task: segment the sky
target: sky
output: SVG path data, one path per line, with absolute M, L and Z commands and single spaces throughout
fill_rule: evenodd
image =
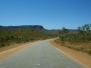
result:
M 91 24 L 91 0 L 0 0 L 0 25 L 3 26 L 9 26 L 30 25 L 42 25 L 44 28 L 49 29 L 61 29 L 63 27 L 70 29 L 78 29 L 76 28 L 85 24 Z

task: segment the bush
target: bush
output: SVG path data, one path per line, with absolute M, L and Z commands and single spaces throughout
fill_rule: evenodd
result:
M 1 43 L 0 46 L 1 47 L 7 46 L 6 45 L 5 43 Z
M 91 48 L 89 51 L 88 49 L 88 54 L 91 55 Z

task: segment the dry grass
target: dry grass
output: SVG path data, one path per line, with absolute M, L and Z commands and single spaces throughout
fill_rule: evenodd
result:
M 61 52 L 74 59 L 78 60 L 78 63 L 80 61 L 82 63 L 90 67 L 84 67 L 87 68 L 91 68 L 91 56 L 85 53 L 78 51 L 72 49 L 65 46 L 61 46 L 59 42 L 62 42 L 60 40 L 56 40 L 56 41 L 60 41 L 56 43 L 55 40 L 51 40 L 53 41 L 50 41 L 53 46 L 54 46 Z M 65 43 L 70 44 L 68 42 Z
M 83 52 L 88 54 L 91 55 L 91 42 L 87 41 L 64 41 L 56 40 L 56 43 L 58 43 L 62 45 L 63 46 L 65 46 L 69 48 L 74 49 L 74 50 Z

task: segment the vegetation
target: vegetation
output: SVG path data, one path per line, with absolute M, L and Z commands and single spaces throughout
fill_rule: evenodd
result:
M 23 43 L 36 40 L 48 39 L 49 38 L 55 37 L 55 35 L 51 34 L 47 34 L 33 29 L 28 28 L 18 29 L 14 30 L 2 28 L 0 28 L 0 47 L 8 46 L 16 43 Z
M 87 53 L 91 55 L 91 25 L 90 24 L 86 24 L 81 27 L 78 27 L 78 29 L 77 33 L 69 33 L 68 29 L 67 29 L 63 27 L 62 30 L 59 30 L 59 39 L 56 40 L 56 42 L 62 44 L 60 45 L 67 46 L 69 48 L 75 49 L 75 50 Z

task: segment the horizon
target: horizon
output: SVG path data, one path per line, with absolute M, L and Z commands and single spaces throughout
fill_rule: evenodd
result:
M 11 26 L 13 25 L 5 26 L 0 25 L 0 26 L 5 27 L 11 27 L 22 26 L 42 26 L 45 30 L 46 28 L 44 26 L 40 25 L 15 25 Z M 61 29 L 46 29 L 49 30 L 59 30 Z M 71 30 L 78 30 L 76 29 L 68 29 Z M 67 29 L 69 28 L 64 27 Z M 62 26 L 61 30 L 62 28 L 63 28 Z
M 68 29 L 77 29 L 77 27 L 82 26 L 85 24 L 91 24 L 91 0 L 73 0 L 75 1 L 71 0 L 21 0 L 23 1 L 19 0 L 0 0 L 0 25 L 3 26 L 12 26 L 27 25 L 40 25 L 44 27 L 46 29 L 62 29 L 60 28 L 64 27 Z

